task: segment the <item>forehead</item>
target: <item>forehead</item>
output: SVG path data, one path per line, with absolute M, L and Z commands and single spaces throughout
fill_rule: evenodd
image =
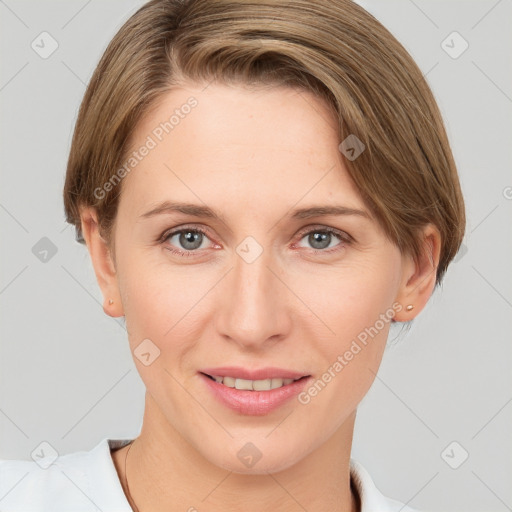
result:
M 139 153 L 123 183 L 122 203 L 128 196 L 131 205 L 142 207 L 161 199 L 172 198 L 187 200 L 202 198 L 206 202 L 225 203 L 227 197 L 243 199 L 247 207 L 257 207 L 277 201 L 284 206 L 295 203 L 306 195 L 351 199 L 350 207 L 362 204 L 344 166 L 338 147 L 338 119 L 322 100 L 309 92 L 283 87 L 271 89 L 249 89 L 245 87 L 211 84 L 205 88 L 190 86 L 178 88 L 166 93 L 136 127 L 130 150 Z

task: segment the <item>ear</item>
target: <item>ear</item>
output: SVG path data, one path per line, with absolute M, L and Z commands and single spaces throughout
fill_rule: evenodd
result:
M 96 210 L 91 207 L 81 209 L 80 213 L 82 233 L 88 249 L 97 280 L 103 295 L 103 309 L 106 314 L 112 317 L 119 317 L 124 315 L 124 311 L 122 305 L 119 291 L 115 264 L 108 244 L 100 234 Z
M 423 250 L 421 256 L 418 261 L 415 261 L 412 255 L 403 256 L 403 263 L 402 282 L 396 298 L 397 302 L 402 305 L 402 309 L 394 315 L 394 320 L 398 322 L 410 321 L 422 311 L 432 294 L 435 287 L 437 270 L 439 263 L 441 244 L 441 237 L 437 228 L 433 224 L 429 224 L 422 230 Z M 414 306 L 411 310 L 407 310 L 408 305 Z

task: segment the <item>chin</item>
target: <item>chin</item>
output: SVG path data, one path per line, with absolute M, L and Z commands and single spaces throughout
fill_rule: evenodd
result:
M 245 440 L 242 441 L 233 439 L 227 446 L 222 447 L 218 445 L 222 451 L 216 450 L 212 452 L 210 447 L 208 447 L 208 453 L 203 452 L 203 456 L 216 466 L 234 473 L 246 475 L 265 475 L 269 473 L 277 473 L 285 470 L 291 467 L 299 461 L 306 454 L 302 452 L 298 445 L 294 447 L 289 444 L 285 450 L 281 443 L 273 443 L 266 439 L 256 440 L 253 442 Z
M 219 467 L 237 474 L 246 475 L 266 475 L 269 473 L 277 473 L 285 470 L 294 465 L 297 461 L 294 456 L 292 460 L 290 456 L 283 455 L 281 458 L 274 453 L 271 458 L 266 458 L 265 462 L 263 457 L 251 467 L 245 466 L 245 464 L 240 462 L 236 456 L 227 461 L 219 465 Z

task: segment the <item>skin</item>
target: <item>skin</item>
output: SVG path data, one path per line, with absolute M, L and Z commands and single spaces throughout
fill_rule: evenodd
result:
M 198 369 L 229 364 L 252 368 L 278 366 L 320 378 L 365 328 L 372 326 L 395 303 L 404 309 L 395 313 L 395 321 L 409 321 L 423 309 L 434 288 L 440 248 L 439 232 L 431 225 L 424 227 L 425 255 L 417 263 L 388 240 L 375 219 L 358 215 L 324 216 L 294 220 L 288 217 L 292 209 L 316 205 L 341 205 L 367 211 L 344 166 L 336 130 L 336 120 L 322 100 L 309 93 L 286 88 L 251 90 L 241 86 L 231 87 L 214 83 L 205 88 L 192 84 L 169 92 L 136 127 L 132 147 L 140 147 L 155 127 L 194 95 L 199 104 L 124 178 L 114 233 L 115 251 L 99 236 L 97 215 L 93 208 L 82 209 L 82 229 L 104 299 L 104 312 L 113 317 L 125 316 L 131 352 L 146 338 L 160 349 L 160 356 L 146 367 L 134 355 L 134 362 L 147 389 L 142 430 L 130 449 L 127 466 L 130 493 L 139 511 L 184 511 L 193 507 L 201 511 L 357 511 L 360 506 L 350 488 L 349 461 L 357 407 L 372 384 L 382 358 L 390 323 L 386 323 L 376 336 L 306 405 L 294 399 L 265 416 L 247 416 L 226 408 L 209 393 L 198 374 Z M 212 207 L 224 220 L 173 213 L 140 217 L 166 199 Z M 169 248 L 187 252 L 186 240 L 177 235 L 158 241 L 164 231 L 181 227 L 206 229 L 207 237 L 199 234 L 194 256 L 183 257 L 170 253 Z M 254 238 L 264 251 L 254 262 L 248 264 L 235 250 L 248 235 Z M 247 442 L 254 443 L 263 457 L 250 469 L 237 458 L 237 453 Z M 309 233 L 321 233 L 328 226 L 354 238 L 349 244 L 333 234 L 321 247 Z M 111 454 L 124 489 L 126 447 Z M 414 304 L 413 311 L 405 311 L 406 304 Z

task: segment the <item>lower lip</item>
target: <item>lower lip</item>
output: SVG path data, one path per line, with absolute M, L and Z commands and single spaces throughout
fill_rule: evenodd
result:
M 213 394 L 218 400 L 229 408 L 245 415 L 264 415 L 269 413 L 281 406 L 300 393 L 312 377 L 303 378 L 273 390 L 260 391 L 240 390 L 226 386 L 211 379 L 200 372 L 199 375 Z

